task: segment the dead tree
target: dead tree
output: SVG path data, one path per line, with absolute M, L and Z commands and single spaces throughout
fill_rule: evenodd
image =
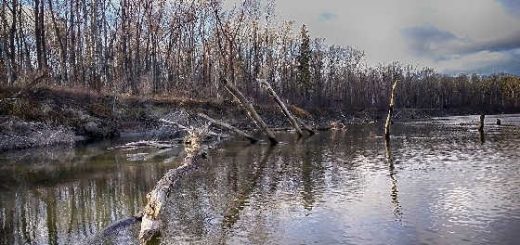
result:
M 243 131 L 231 125 L 221 121 L 216 120 L 202 113 L 197 113 L 198 116 L 207 120 L 211 123 L 216 125 L 230 130 L 243 137 L 247 139 L 253 144 L 257 143 L 259 140 Z
M 480 121 L 478 130 L 481 132 L 485 131 L 484 130 L 484 125 L 485 115 L 483 114 L 481 115 L 480 116 Z
M 256 80 L 260 83 L 261 87 L 262 87 L 267 90 L 267 91 L 273 99 L 278 105 L 284 114 L 295 129 L 299 136 L 303 136 L 303 133 L 298 123 L 295 118 L 287 108 L 283 102 L 279 97 L 272 87 L 267 81 L 262 79 L 261 79 Z
M 159 217 L 162 208 L 166 203 L 173 187 L 181 178 L 183 176 L 197 167 L 196 163 L 204 157 L 205 153 L 201 146 L 201 140 L 205 137 L 207 129 L 196 129 L 191 131 L 190 131 L 186 141 L 190 141 L 190 145 L 186 149 L 187 156 L 184 159 L 182 165 L 175 169 L 169 170 L 157 183 L 153 190 L 146 195 L 147 203 L 143 212 L 141 227 L 139 234 L 139 240 L 141 244 L 145 244 L 159 233 L 161 224 Z
M 390 139 L 390 128 L 393 114 L 394 110 L 395 102 L 395 93 L 398 81 L 396 79 L 393 83 L 391 91 L 389 106 L 389 109 L 387 117 L 385 124 L 385 139 L 388 140 Z
M 483 113 L 481 116 L 480 114 L 480 119 L 478 131 L 479 131 L 480 141 L 481 144 L 484 144 L 485 142 L 484 126 L 485 122 L 484 123 L 485 119 L 485 115 Z
M 251 102 L 248 101 L 245 97 L 229 80 L 225 78 L 221 78 L 221 82 L 225 87 L 230 94 L 238 100 L 241 105 L 247 112 L 250 117 L 264 132 L 268 137 L 272 145 L 279 144 L 275 137 L 273 132 L 269 128 L 268 126 L 258 114 L 254 108 Z

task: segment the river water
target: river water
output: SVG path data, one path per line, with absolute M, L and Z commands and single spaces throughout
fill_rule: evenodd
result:
M 520 115 L 486 116 L 487 126 L 483 138 L 476 129 L 478 116 L 435 118 L 431 120 L 394 124 L 391 144 L 385 144 L 380 125 L 350 126 L 346 132 L 333 131 L 298 140 L 294 134 L 286 133 L 279 135 L 283 143 L 273 148 L 265 144 L 249 145 L 244 141 L 231 141 L 210 152 L 208 162 L 184 178 L 173 193 L 162 217 L 164 229 L 158 243 L 169 244 L 475 244 L 517 244 L 520 239 Z M 108 237 L 99 237 L 100 231 L 115 221 L 137 213 L 144 204 L 144 197 L 166 170 L 178 166 L 182 149 L 154 150 L 121 150 L 111 148 L 123 142 L 105 142 L 70 148 L 44 148 L 0 154 L 0 244 L 136 244 L 138 225 L 118 230 Z M 503 121 L 501 126 L 493 125 L 497 117 Z

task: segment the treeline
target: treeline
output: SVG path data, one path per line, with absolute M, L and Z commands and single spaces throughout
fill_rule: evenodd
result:
M 299 27 L 288 21 L 281 22 L 275 18 L 275 1 L 247 0 L 231 9 L 223 7 L 223 1 L 213 0 L 1 0 L 0 80 L 3 86 L 24 86 L 39 74 L 47 74 L 45 82 L 52 85 L 78 87 L 115 93 L 129 93 L 141 95 L 168 94 L 222 100 L 228 96 L 218 81 L 221 76 L 227 77 L 248 95 L 260 102 L 268 100 L 259 87 L 256 78 L 266 78 L 281 95 L 292 103 L 307 107 L 329 107 L 350 111 L 371 108 L 386 109 L 391 81 L 395 79 L 401 80 L 397 96 L 397 107 L 440 109 L 469 108 L 485 108 L 495 110 L 517 110 L 520 106 L 520 80 L 517 76 L 505 75 L 482 76 L 472 75 L 449 76 L 440 74 L 428 68 L 419 69 L 397 63 L 369 68 L 364 61 L 364 52 L 348 47 L 328 46 L 323 39 L 310 37 L 305 26 Z

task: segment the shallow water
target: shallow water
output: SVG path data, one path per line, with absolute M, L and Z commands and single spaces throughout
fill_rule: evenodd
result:
M 210 153 L 209 161 L 181 181 L 162 217 L 165 221 L 160 243 L 167 244 L 384 244 L 516 244 L 520 239 L 520 115 L 499 116 L 503 126 L 494 126 L 495 117 L 488 116 L 485 138 L 481 138 L 476 128 L 477 116 L 437 118 L 433 120 L 395 124 L 390 145 L 384 144 L 379 126 L 351 126 L 347 132 L 323 132 L 311 138 L 297 140 L 294 134 L 280 134 L 283 144 L 272 148 L 267 145 L 249 145 L 245 142 L 230 142 Z M 107 239 L 97 239 L 95 235 L 112 222 L 136 213 L 143 205 L 144 197 L 164 171 L 177 165 L 180 149 L 165 151 L 136 151 L 106 150 L 115 143 L 106 142 L 72 149 L 30 150 L 0 155 L 0 241 L 7 244 L 33 243 L 38 244 L 104 243 L 131 244 L 136 242 L 136 227 L 122 230 Z

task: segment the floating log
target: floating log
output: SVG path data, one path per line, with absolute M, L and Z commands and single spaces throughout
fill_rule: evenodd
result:
M 257 80 L 263 88 L 267 90 L 267 91 L 280 108 L 285 116 L 286 116 L 291 124 L 294 128 L 298 134 L 299 136 L 303 136 L 303 133 L 298 123 L 295 118 L 292 114 L 287 108 L 283 102 L 277 94 L 269 83 L 264 79 L 257 79 Z
M 201 141 L 206 135 L 207 129 L 198 129 L 189 131 L 186 141 L 191 142 L 190 146 L 186 148 L 187 155 L 184 159 L 182 165 L 175 169 L 169 170 L 157 183 L 153 190 L 146 195 L 147 203 L 143 212 L 141 227 L 139 234 L 139 238 L 140 244 L 146 244 L 158 234 L 160 230 L 161 223 L 159 216 L 161 209 L 167 202 L 168 197 L 174 185 L 180 180 L 182 176 L 196 168 L 196 163 L 205 157 L 205 151 L 201 146 Z
M 253 144 L 257 143 L 259 140 L 243 131 L 233 126 L 222 121 L 219 121 L 212 118 L 202 113 L 198 113 L 197 115 L 207 120 L 213 124 L 217 125 L 224 128 L 228 129 L 246 138 Z
M 396 79 L 393 83 L 391 91 L 391 93 L 389 105 L 389 109 L 387 117 L 385 124 L 385 139 L 388 140 L 390 139 L 390 128 L 393 114 L 394 110 L 395 102 L 395 93 L 398 81 Z
M 242 106 L 247 112 L 250 117 L 264 132 L 268 137 L 272 145 L 278 144 L 278 142 L 274 135 L 272 131 L 258 114 L 254 108 L 251 102 L 249 102 L 241 92 L 226 78 L 222 77 L 221 82 L 225 87 L 228 91 L 231 94 L 237 99 Z

